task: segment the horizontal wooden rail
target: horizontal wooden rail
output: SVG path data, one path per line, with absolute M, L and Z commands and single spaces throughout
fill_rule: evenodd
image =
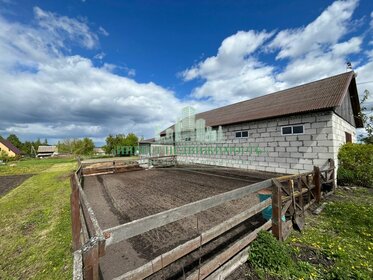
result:
M 306 176 L 313 175 L 313 174 L 312 170 L 311 172 L 300 173 L 300 174 L 287 175 L 279 177 L 276 177 L 276 180 L 280 182 L 284 182 L 292 179 L 296 179 L 300 177 Z
M 194 202 L 172 209 L 146 217 L 121 225 L 104 230 L 104 233 L 107 238 L 106 245 L 114 244 L 156 228 L 160 227 L 211 208 L 232 200 L 238 199 L 242 197 L 258 191 L 272 186 L 272 182 L 270 179 L 243 187 Z
M 204 279 L 222 265 L 250 244 L 254 240 L 255 240 L 258 234 L 262 230 L 267 230 L 271 228 L 272 223 L 271 219 L 264 224 L 260 227 L 256 229 L 236 242 L 231 246 L 220 254 L 202 266 L 185 279 L 190 280 L 200 280 Z
M 159 256 L 151 261 L 140 267 L 134 270 L 128 272 L 114 279 L 116 280 L 125 279 L 130 280 L 139 279 L 143 279 L 151 275 L 186 255 L 197 249 L 201 246 L 209 242 L 224 233 L 261 211 L 272 203 L 272 200 L 270 198 L 245 211 L 204 232 L 199 236 Z
M 90 237 L 103 235 L 97 219 L 85 193 L 82 188 L 80 183 L 79 183 L 77 175 L 75 175 L 77 181 L 80 194 L 80 200 L 84 216 L 87 223 L 88 232 Z
M 299 197 L 299 196 L 304 194 L 315 188 L 314 184 L 313 186 L 312 184 L 309 189 L 307 188 L 302 188 L 302 191 L 301 192 L 297 191 L 294 191 L 294 197 Z M 282 202 L 285 202 L 292 199 L 292 197 L 290 196 L 282 196 Z

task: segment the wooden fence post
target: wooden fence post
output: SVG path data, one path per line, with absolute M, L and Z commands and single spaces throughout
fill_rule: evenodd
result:
M 282 201 L 281 192 L 282 194 L 281 187 L 277 184 L 273 184 L 272 187 L 272 233 L 277 239 L 281 241 L 283 240 L 282 231 L 282 222 L 281 218 L 282 206 Z
M 317 203 L 320 203 L 321 199 L 321 191 L 320 174 L 320 168 L 316 166 L 314 166 L 314 172 L 313 179 L 315 187 L 314 190 L 315 198 Z
M 81 248 L 80 240 L 81 225 L 80 214 L 80 206 L 79 191 L 78 187 L 76 183 L 74 174 L 70 176 L 71 188 L 71 196 L 70 194 L 71 211 L 72 233 L 73 249 L 75 251 Z
M 334 168 L 333 169 L 331 172 L 331 179 L 333 179 L 333 193 L 335 192 L 336 184 L 336 172 L 335 163 L 333 159 L 329 159 L 330 168 Z
M 98 243 L 98 239 L 97 237 L 93 237 L 83 246 L 82 250 L 83 256 L 84 275 L 84 279 L 89 280 L 98 280 L 99 278 L 99 260 Z

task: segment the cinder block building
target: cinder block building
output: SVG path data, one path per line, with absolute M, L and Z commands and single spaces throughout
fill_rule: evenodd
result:
M 355 77 L 355 73 L 351 71 L 263 96 L 233 104 L 198 114 L 193 117 L 197 121 L 203 119 L 208 131 L 223 133 L 220 137 L 209 137 L 215 141 L 196 141 L 197 137 L 190 137 L 190 130 L 187 138 L 178 136 L 181 141 L 174 141 L 175 151 L 179 162 L 185 162 L 206 164 L 273 172 L 294 174 L 299 172 L 310 171 L 314 165 L 324 167 L 328 164 L 328 158 L 334 159 L 337 165 L 338 150 L 343 143 L 356 141 L 356 128 L 363 128 L 363 123 L 359 116 L 360 106 Z M 166 137 L 166 130 L 160 136 Z M 167 131 L 169 136 L 171 127 Z

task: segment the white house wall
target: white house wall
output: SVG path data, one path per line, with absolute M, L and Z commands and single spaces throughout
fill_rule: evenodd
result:
M 176 154 L 178 154 L 178 161 L 240 168 L 272 172 L 293 174 L 312 170 L 314 165 L 322 167 L 328 166 L 328 159 L 331 158 L 337 161 L 337 153 L 338 149 L 345 141 L 345 131 L 351 133 L 354 140 L 356 137 L 355 128 L 331 111 L 327 112 L 320 112 L 246 123 L 235 125 L 223 126 L 224 140 L 222 143 L 208 143 L 184 142 L 176 144 Z M 233 153 L 228 154 L 217 152 L 213 154 L 189 153 L 185 151 L 185 147 L 194 147 L 201 148 L 214 147 L 218 149 L 230 149 L 248 146 L 257 147 L 265 150 L 263 154 Z M 300 135 L 281 135 L 281 127 L 294 124 L 304 124 L 304 134 Z M 235 137 L 235 132 L 241 130 L 248 130 L 250 136 L 245 139 L 239 139 Z

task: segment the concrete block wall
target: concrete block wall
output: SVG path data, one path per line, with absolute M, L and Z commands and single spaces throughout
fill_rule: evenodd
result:
M 292 116 L 225 126 L 223 127 L 224 139 L 224 143 L 209 143 L 184 142 L 176 145 L 176 151 L 178 155 L 178 161 L 207 164 L 256 170 L 282 173 L 295 174 L 301 172 L 311 171 L 315 165 L 325 168 L 327 167 L 329 158 L 337 159 L 337 154 L 338 148 L 345 140 L 345 131 L 350 132 L 355 137 L 355 128 L 331 111 L 327 112 L 318 112 Z M 304 125 L 304 133 L 300 135 L 281 135 L 281 127 L 295 124 L 300 124 Z M 207 152 L 195 151 L 186 152 L 179 154 L 178 149 L 185 147 L 195 147 L 207 150 Z M 235 132 L 240 130 L 248 130 L 249 134 L 249 138 L 235 138 Z M 222 153 L 220 149 L 235 149 L 239 152 Z M 208 147 L 216 148 L 210 154 L 208 151 Z
M 333 158 L 336 164 L 336 168 L 338 168 L 338 151 L 341 146 L 342 145 L 346 143 L 346 137 L 345 132 L 347 132 L 351 134 L 353 143 L 356 143 L 357 136 L 356 133 L 356 128 L 352 125 L 336 114 L 333 114 L 332 118 L 333 136 L 333 153 L 334 157 Z

